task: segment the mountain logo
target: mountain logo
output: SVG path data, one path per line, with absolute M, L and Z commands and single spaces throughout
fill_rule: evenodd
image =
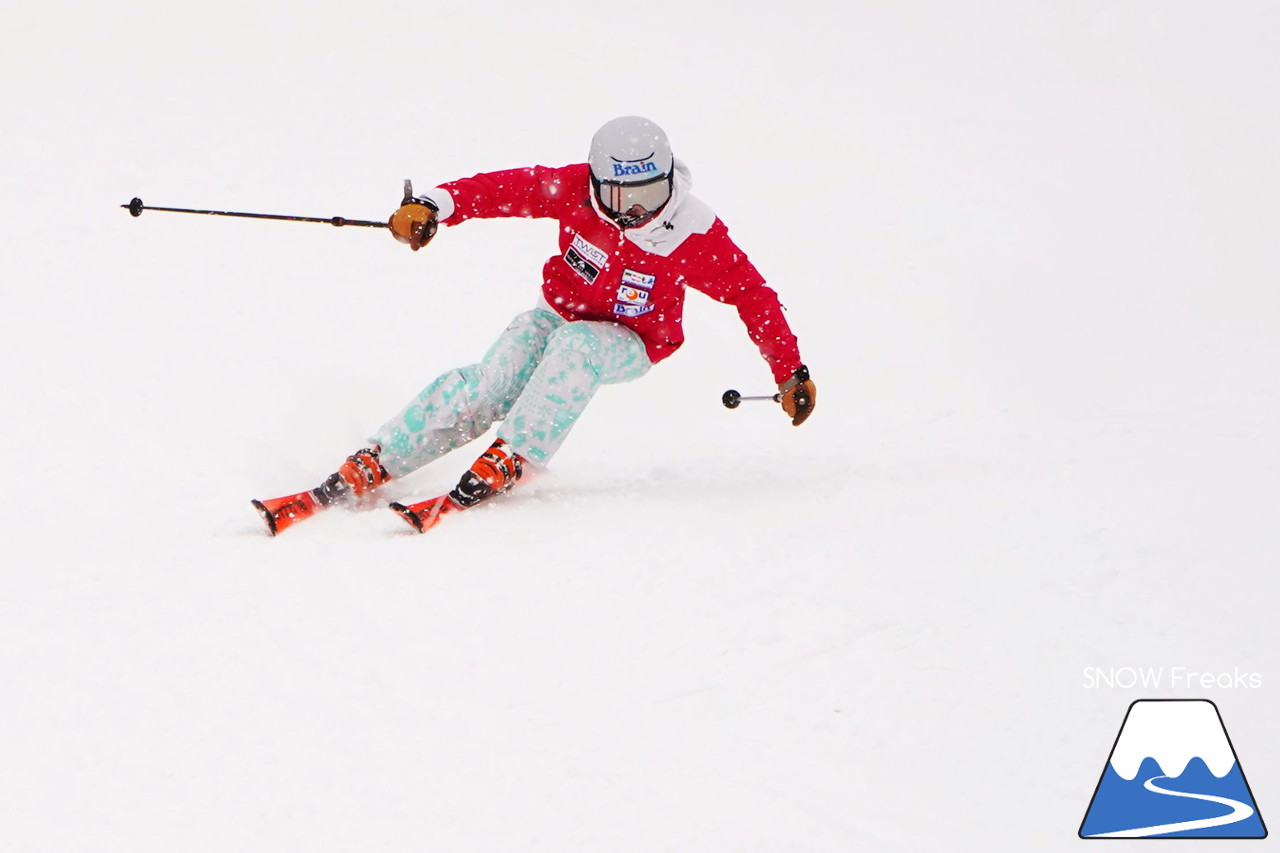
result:
M 1216 705 L 1210 700 L 1148 699 L 1131 703 L 1078 833 L 1083 839 L 1108 838 L 1265 838 L 1268 834 Z

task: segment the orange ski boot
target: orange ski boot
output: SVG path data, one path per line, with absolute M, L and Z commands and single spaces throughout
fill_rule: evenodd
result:
M 331 504 L 363 497 L 392 478 L 379 461 L 377 448 L 365 448 L 348 457 L 338 471 L 328 477 L 320 486 L 305 492 L 266 501 L 252 501 L 273 536 Z
M 434 526 L 446 514 L 470 508 L 495 495 L 510 490 L 523 473 L 524 459 L 514 452 L 504 440 L 498 439 L 472 465 L 463 475 L 457 486 L 449 494 L 412 504 L 391 503 L 389 507 L 420 533 Z

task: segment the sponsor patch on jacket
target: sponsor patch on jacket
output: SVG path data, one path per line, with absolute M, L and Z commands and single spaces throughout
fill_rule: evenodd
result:
M 651 290 L 656 281 L 656 276 L 638 272 L 628 269 L 624 269 L 622 276 L 622 283 L 628 285 L 645 290 Z
M 619 286 L 613 310 L 615 314 L 628 317 L 636 317 L 653 310 L 653 306 L 649 303 L 649 293 L 648 289 L 624 283 Z
M 599 274 L 600 270 L 580 256 L 573 248 L 569 248 L 564 257 L 565 262 L 576 271 L 589 283 L 593 283 L 596 278 Z
M 571 246 L 566 252 L 563 259 L 572 268 L 589 283 L 594 283 L 607 260 L 609 254 L 590 243 L 579 235 L 575 234 Z
M 580 255 L 593 264 L 598 267 L 603 267 L 608 259 L 608 253 L 587 241 L 579 234 L 575 234 L 572 243 L 572 247 Z

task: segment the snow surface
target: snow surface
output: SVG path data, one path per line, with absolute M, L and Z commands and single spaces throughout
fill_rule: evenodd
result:
M 1280 645 L 1275 616 L 1280 459 L 1280 206 L 1280 8 L 1271 2 L 675 3 L 74 3 L 7 5 L 4 22 L 2 346 L 7 487 L 0 496 L 0 851 L 867 851 L 1069 849 L 1129 702 L 1153 695 L 1217 701 L 1265 819 L 1280 800 L 1280 749 L 1273 731 Z M 664 124 L 705 197 L 781 293 L 821 393 L 814 419 L 795 430 L 769 405 L 719 406 L 722 390 L 769 393 L 769 376 L 731 309 L 691 297 L 688 347 L 636 385 L 604 389 L 545 478 L 420 538 L 384 509 L 325 515 L 272 541 L 247 502 L 311 486 L 442 369 L 477 359 L 511 315 L 531 305 L 555 225 L 525 221 L 469 222 L 416 255 L 377 231 L 120 211 L 135 194 L 150 204 L 363 218 L 387 216 L 407 176 L 419 187 L 493 168 L 580 161 L 598 124 L 631 112 Z M 1259 689 L 1087 689 L 1085 667 L 1170 666 L 1261 674 Z M 434 494 L 453 484 L 470 455 L 451 457 L 388 490 L 388 498 Z

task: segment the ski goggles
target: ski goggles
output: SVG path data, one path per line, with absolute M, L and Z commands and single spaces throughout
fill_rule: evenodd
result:
M 645 182 L 625 184 L 601 181 L 592 176 L 600 204 L 607 211 L 614 214 L 626 214 L 638 205 L 647 213 L 657 212 L 671 197 L 671 179 L 668 175 Z

